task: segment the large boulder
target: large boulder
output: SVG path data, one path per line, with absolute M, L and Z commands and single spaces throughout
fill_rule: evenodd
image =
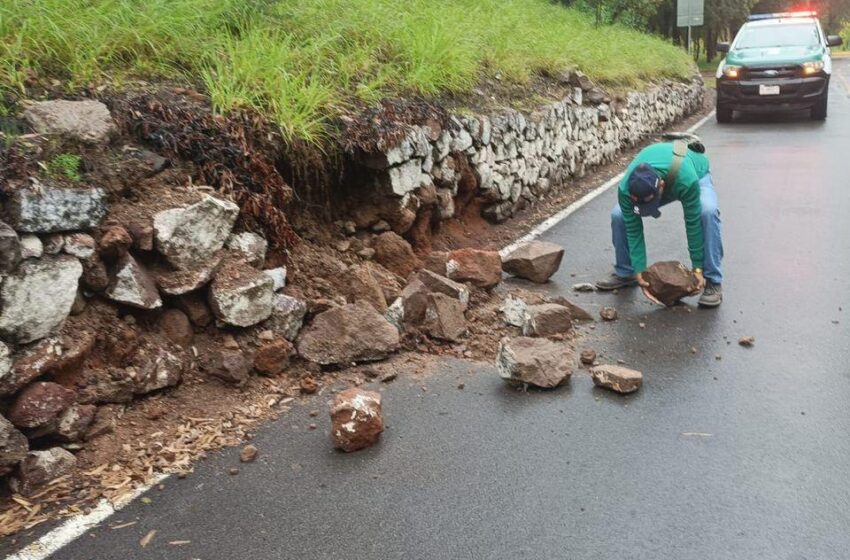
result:
M 7 417 L 17 428 L 35 429 L 51 424 L 56 421 L 59 417 L 76 399 L 76 392 L 68 388 L 53 382 L 35 382 L 19 393 L 9 409 Z
M 564 255 L 564 249 L 557 244 L 541 241 L 533 241 L 519 247 L 504 259 L 502 267 L 505 272 L 521 278 L 527 279 L 537 283 L 545 283 L 555 274 L 560 266 Z
M 17 189 L 12 192 L 5 204 L 4 211 L 12 227 L 20 232 L 35 233 L 47 233 L 91 229 L 98 226 L 107 212 L 107 200 L 105 190 L 98 188 L 68 187 L 35 183 L 31 187 Z
M 61 100 L 34 102 L 24 112 L 24 119 L 40 134 L 57 135 L 70 139 L 87 143 L 100 143 L 107 142 L 117 134 L 117 128 L 106 105 L 98 101 L 92 100 L 73 101 Z
M 488 289 L 495 287 L 501 281 L 502 271 L 502 264 L 499 252 L 470 249 L 462 249 L 450 252 L 446 266 L 448 278 L 460 282 L 467 282 L 478 287 Z
M 14 229 L 4 222 L 0 221 L 0 275 L 8 274 L 13 271 L 22 258 L 20 240 Z
M 502 339 L 497 353 L 496 366 L 501 377 L 512 384 L 526 384 L 548 389 L 557 387 L 567 381 L 571 375 L 574 367 L 574 357 L 573 352 L 567 345 L 540 338 L 519 337 L 511 339 Z
M 297 343 L 298 354 L 308 360 L 322 365 L 347 364 L 358 362 L 381 360 L 397 350 L 400 342 L 398 330 L 368 304 L 361 302 L 331 309 L 316 316 L 311 324 L 302 331 Z
M 375 251 L 374 260 L 389 270 L 398 275 L 405 278 L 421 266 L 421 263 L 414 253 L 410 244 L 397 234 L 393 232 L 384 232 L 377 237 L 374 242 L 373 247 Z
M 28 343 L 48 336 L 58 328 L 69 314 L 77 293 L 78 282 L 83 270 L 79 261 L 75 258 L 68 256 L 50 257 L 22 262 L 13 273 L 7 276 L 0 286 L 0 335 L 16 343 Z
M 26 437 L 18 430 L 4 417 L 0 414 L 0 476 L 7 474 L 13 470 L 18 463 L 25 458 L 28 451 L 28 442 Z
M 156 283 L 147 270 L 128 253 L 119 259 L 113 271 L 111 282 L 104 294 L 114 301 L 142 309 L 155 309 L 161 307 L 162 303 Z
M 430 337 L 456 342 L 468 331 L 464 314 L 465 306 L 458 300 L 441 293 L 432 293 L 427 296 L 425 313 L 422 328 Z
M 332 425 L 331 430 L 331 438 L 335 447 L 346 452 L 353 452 L 373 445 L 379 438 L 384 428 L 382 413 L 382 397 L 380 393 L 355 388 L 351 388 L 337 394 L 331 407 L 330 412 Z
M 524 336 L 547 337 L 567 333 L 572 329 L 572 322 L 570 310 L 563 306 L 551 303 L 545 303 L 543 304 L 531 305 L 526 308 L 525 313 L 525 320 L 522 326 Z
M 232 202 L 212 197 L 207 195 L 200 201 L 187 207 L 170 209 L 155 214 L 153 219 L 156 250 L 163 254 L 171 265 L 179 269 L 191 269 L 196 268 L 221 250 L 228 239 L 239 212 L 239 207 Z
M 604 365 L 593 366 L 590 370 L 594 383 L 599 386 L 624 394 L 630 393 L 638 390 L 642 385 L 642 381 L 643 377 L 641 372 L 620 366 L 603 364 Z
M 236 262 L 225 266 L 218 272 L 210 287 L 209 294 L 209 303 L 213 312 L 218 319 L 233 326 L 246 327 L 254 325 L 267 319 L 272 314 L 275 296 L 274 291 L 274 282 L 270 277 L 241 262 Z
M 663 261 L 652 265 L 643 274 L 644 280 L 649 283 L 649 291 L 666 306 L 674 306 L 680 299 L 694 294 L 697 287 L 697 280 L 694 274 L 686 267 L 678 261 Z
M 21 463 L 16 477 L 9 482 L 13 491 L 25 495 L 31 494 L 40 487 L 57 478 L 71 472 L 76 465 L 76 457 L 68 451 L 59 447 L 55 447 L 47 450 L 35 450 L 28 453 Z

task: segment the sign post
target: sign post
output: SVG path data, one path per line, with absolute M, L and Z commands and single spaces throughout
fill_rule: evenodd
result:
M 692 54 L 692 27 L 702 26 L 704 23 L 704 0 L 677 0 L 677 27 L 687 27 L 688 31 L 687 45 L 688 53 Z

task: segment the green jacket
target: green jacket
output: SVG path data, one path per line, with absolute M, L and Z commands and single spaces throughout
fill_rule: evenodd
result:
M 703 154 L 689 150 L 679 170 L 675 185 L 665 185 L 661 201 L 663 205 L 678 199 L 683 207 L 690 257 L 694 268 L 702 268 L 704 256 L 704 241 L 701 221 L 700 180 L 709 173 L 709 159 Z M 637 274 L 647 269 L 647 260 L 642 218 L 634 212 L 634 205 L 628 190 L 628 179 L 633 169 L 644 162 L 659 172 L 661 178 L 665 180 L 673 159 L 673 143 L 657 143 L 647 147 L 640 152 L 631 163 L 618 189 L 618 201 L 624 217 L 632 266 Z

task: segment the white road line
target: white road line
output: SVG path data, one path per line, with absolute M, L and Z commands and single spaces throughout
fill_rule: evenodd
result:
M 154 479 L 152 484 L 138 488 L 122 498 L 113 505 L 106 500 L 102 500 L 89 514 L 77 516 L 68 519 L 56 528 L 14 554 L 7 556 L 5 560 L 43 560 L 99 524 L 143 494 L 152 487 L 169 477 L 171 475 L 161 474 Z
M 101 501 L 89 514 L 70 518 L 51 531 L 13 555 L 7 556 L 5 560 L 45 560 L 52 554 L 104 521 L 150 489 L 171 475 L 159 475 L 152 484 L 138 488 L 114 505 L 105 500 Z M 521 245 L 540 236 L 580 208 L 600 195 L 622 179 L 623 172 L 540 224 L 525 236 L 501 250 L 500 254 L 504 257 Z M 694 132 L 715 114 L 712 112 L 690 128 L 687 132 Z
M 527 243 L 536 239 L 575 212 L 621 181 L 625 173 L 620 173 L 583 197 L 542 222 L 531 230 L 529 233 L 500 250 L 500 255 L 504 258 L 519 247 Z M 698 129 L 714 116 L 715 112 L 713 111 L 707 115 L 687 130 L 690 134 Z

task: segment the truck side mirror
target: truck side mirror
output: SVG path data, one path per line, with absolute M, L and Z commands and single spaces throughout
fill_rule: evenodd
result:
M 829 47 L 836 47 L 841 45 L 843 41 L 842 42 L 842 37 L 835 35 L 831 35 L 827 36 L 827 43 Z
M 730 49 L 730 43 L 728 42 L 718 42 L 716 47 L 718 52 L 723 53 L 728 53 Z

